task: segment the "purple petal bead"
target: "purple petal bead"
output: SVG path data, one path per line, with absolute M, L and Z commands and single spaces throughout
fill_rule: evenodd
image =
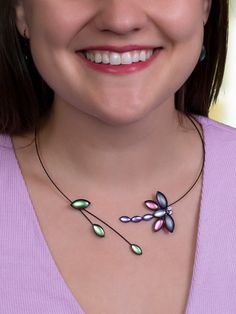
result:
M 154 217 L 158 218 L 162 218 L 166 213 L 167 212 L 163 209 L 160 209 L 154 212 Z
M 168 214 L 165 216 L 165 226 L 168 231 L 172 233 L 173 232 L 175 227 L 175 223 L 172 217 Z
M 127 216 L 123 216 L 119 218 L 121 222 L 125 223 L 130 222 L 131 218 Z
M 142 221 L 142 217 L 138 216 L 135 216 L 131 218 L 131 221 L 136 223 Z
M 164 194 L 158 191 L 156 194 L 156 196 L 157 202 L 162 209 L 164 209 L 168 207 L 168 202 Z
M 153 215 L 151 214 L 147 214 L 142 217 L 142 218 L 144 221 L 148 221 L 152 219 L 153 217 Z

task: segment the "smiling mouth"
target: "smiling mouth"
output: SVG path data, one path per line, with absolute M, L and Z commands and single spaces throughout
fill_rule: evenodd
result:
M 84 58 L 93 63 L 98 64 L 118 66 L 121 65 L 129 65 L 135 63 L 145 62 L 149 60 L 152 56 L 160 50 L 163 48 L 152 48 L 154 49 L 149 49 L 135 50 L 123 52 L 110 51 L 102 50 L 83 50 L 78 52 L 83 55 Z

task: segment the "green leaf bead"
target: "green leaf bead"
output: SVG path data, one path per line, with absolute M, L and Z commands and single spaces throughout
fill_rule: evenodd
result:
M 140 246 L 139 248 L 139 246 L 135 244 L 131 244 L 131 248 L 133 252 L 137 255 L 142 255 L 142 250 Z
M 92 225 L 94 231 L 96 235 L 100 237 L 104 237 L 105 236 L 105 232 L 103 228 L 99 225 L 95 224 Z
M 88 200 L 84 199 L 79 199 L 77 200 L 76 200 L 71 203 L 71 207 L 75 208 L 76 209 L 84 209 L 88 207 L 91 203 Z

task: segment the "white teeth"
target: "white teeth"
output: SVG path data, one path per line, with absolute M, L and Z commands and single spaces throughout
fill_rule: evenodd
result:
M 153 52 L 152 50 L 148 50 L 147 53 L 147 57 L 150 58 L 152 56 Z
M 130 52 L 126 52 L 122 54 L 121 63 L 124 64 L 131 64 L 132 62 L 132 57 Z
M 139 62 L 140 56 L 140 52 L 138 51 L 134 51 L 133 54 L 133 62 Z
M 95 63 L 101 63 L 102 61 L 102 54 L 100 53 L 96 53 L 95 56 Z
M 153 54 L 154 50 L 153 49 L 149 49 L 147 50 L 138 50 L 130 51 L 122 53 L 105 51 L 90 51 L 86 52 L 85 57 L 89 60 L 96 63 L 110 64 L 112 65 L 129 64 L 138 62 L 142 62 L 148 60 Z
M 104 52 L 103 54 L 102 52 L 102 63 L 107 64 L 111 63 L 110 62 L 109 53 L 108 52 Z
M 90 52 L 86 52 L 86 58 L 89 60 L 94 62 L 95 60 L 94 54 L 93 56 Z
M 113 65 L 120 65 L 121 63 L 121 54 L 113 52 L 111 53 L 110 54 L 110 64 Z
M 147 57 L 146 55 L 146 51 L 142 50 L 144 51 L 141 51 L 140 56 L 140 61 L 146 61 Z

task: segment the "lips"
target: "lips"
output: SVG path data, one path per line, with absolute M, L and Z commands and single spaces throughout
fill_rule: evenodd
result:
M 121 53 L 117 52 L 103 51 L 102 50 L 98 51 L 91 51 L 91 50 L 84 53 L 85 58 L 90 61 L 99 64 L 101 63 L 104 64 L 118 65 L 125 64 L 130 64 L 138 62 L 143 62 L 148 60 L 153 55 L 154 51 L 154 50 L 149 49 L 147 50 L 135 50 Z
M 103 51 L 116 52 L 120 53 L 125 52 L 136 50 L 144 50 L 153 49 L 151 50 L 157 49 L 161 49 L 162 47 L 160 46 L 142 45 L 132 45 L 120 46 L 106 45 L 100 46 L 90 46 L 76 51 L 76 52 L 80 52 L 95 51 Z
M 159 53 L 162 49 L 162 47 L 144 46 L 132 45 L 120 47 L 110 46 L 106 46 L 86 47 L 86 49 L 80 50 L 76 52 L 81 59 L 91 68 L 95 70 L 112 74 L 126 74 L 134 72 L 141 70 L 145 68 L 154 61 Z

